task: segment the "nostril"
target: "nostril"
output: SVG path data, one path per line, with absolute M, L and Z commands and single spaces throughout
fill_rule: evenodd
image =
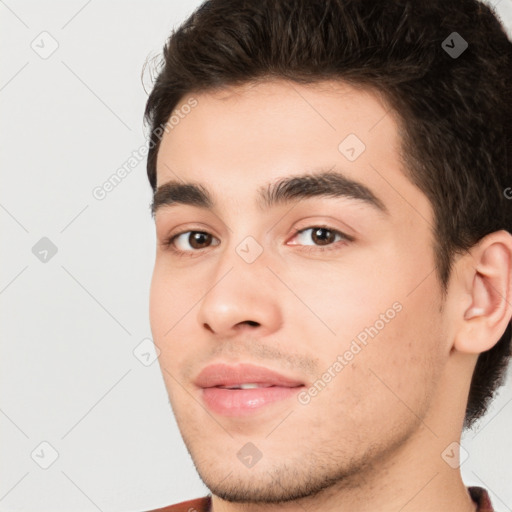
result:
M 258 322 L 252 321 L 247 321 L 243 323 L 246 323 L 252 326 L 258 326 L 259 324 Z
M 214 332 L 212 328 L 208 325 L 210 324 L 204 323 L 203 326 L 212 333 Z

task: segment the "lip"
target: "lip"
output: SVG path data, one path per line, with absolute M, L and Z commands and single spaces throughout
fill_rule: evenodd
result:
M 243 363 L 235 366 L 231 366 L 224 364 L 213 364 L 203 369 L 198 376 L 195 383 L 201 390 L 201 397 L 206 406 L 213 412 L 228 417 L 244 417 L 254 414 L 270 404 L 292 398 L 305 386 L 303 382 L 276 372 L 267 368 L 250 364 Z M 236 386 L 244 383 L 254 383 L 264 385 L 269 387 L 249 389 L 225 389 L 218 386 Z
M 289 387 L 272 386 L 270 387 L 249 389 L 243 390 L 234 390 L 215 387 L 203 388 L 201 391 L 202 399 L 206 406 L 213 412 L 220 415 L 230 417 L 245 417 L 256 413 L 273 403 L 286 400 L 295 396 L 305 386 Z
M 276 372 L 267 368 L 246 363 L 242 363 L 232 366 L 221 363 L 216 363 L 208 366 L 201 371 L 195 380 L 195 384 L 201 388 L 210 388 L 220 386 L 232 386 L 247 383 L 252 383 L 263 384 L 285 388 L 292 388 L 305 385 L 303 382 Z

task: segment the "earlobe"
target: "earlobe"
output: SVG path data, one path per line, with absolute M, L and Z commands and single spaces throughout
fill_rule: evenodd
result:
M 471 273 L 467 281 L 470 285 L 466 292 L 471 298 L 469 306 L 461 307 L 461 313 L 460 326 L 455 336 L 453 348 L 461 352 L 477 354 L 491 349 L 499 340 L 503 334 L 512 316 L 512 299 L 511 295 L 512 283 L 512 235 L 506 231 L 502 230 L 490 234 L 483 238 L 477 246 L 473 247 L 468 256 L 472 257 L 465 269 L 465 273 Z

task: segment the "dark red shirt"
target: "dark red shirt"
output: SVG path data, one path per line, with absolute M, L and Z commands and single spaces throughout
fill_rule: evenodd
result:
M 154 510 L 147 512 L 210 512 L 211 504 L 211 495 L 187 501 Z M 467 488 L 472 500 L 478 505 L 477 512 L 494 512 L 490 499 L 486 490 L 480 487 L 474 486 Z

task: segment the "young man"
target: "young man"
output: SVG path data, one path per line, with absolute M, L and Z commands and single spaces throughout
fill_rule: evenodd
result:
M 279 511 L 484 512 L 493 511 L 486 488 L 465 486 L 461 478 L 459 454 L 461 432 L 484 414 L 504 375 L 510 353 L 512 304 L 512 190 L 511 123 L 512 45 L 491 9 L 474 0 L 381 0 L 214 0 L 205 3 L 172 35 L 164 49 L 164 62 L 145 109 L 151 128 L 148 164 L 158 244 L 150 298 L 151 326 L 173 412 L 196 469 L 211 494 L 160 511 L 267 512 Z

